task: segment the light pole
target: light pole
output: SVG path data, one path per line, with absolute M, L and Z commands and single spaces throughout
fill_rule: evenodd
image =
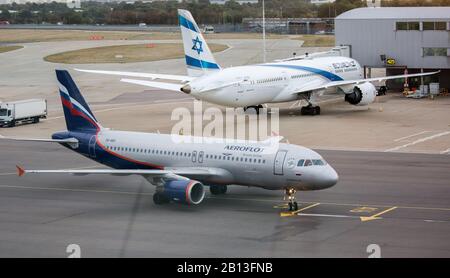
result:
M 266 61 L 266 42 L 265 25 L 265 2 L 266 1 L 262 0 L 262 11 L 263 19 L 262 17 L 263 23 L 262 21 L 263 27 L 263 63 L 267 62 Z

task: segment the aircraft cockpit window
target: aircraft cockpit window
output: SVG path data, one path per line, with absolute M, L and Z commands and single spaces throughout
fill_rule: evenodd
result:
M 306 160 L 303 159 L 299 160 L 297 165 L 298 167 L 302 167 L 304 163 L 304 161 Z
M 314 165 L 317 166 L 322 166 L 326 165 L 326 162 L 323 160 L 319 159 L 315 159 L 313 160 L 312 160 Z
M 304 165 L 305 167 L 308 166 L 312 166 L 313 164 L 311 160 L 307 159 L 307 161 L 306 159 Z

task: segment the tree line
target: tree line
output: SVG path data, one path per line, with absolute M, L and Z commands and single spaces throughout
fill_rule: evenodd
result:
M 31 3 L 19 4 L 15 3 L 0 5 L 0 20 L 6 20 L 13 24 L 34 24 L 63 22 L 65 24 L 140 24 L 138 23 L 176 25 L 178 21 L 177 16 L 177 8 L 189 9 L 199 24 L 240 24 L 243 18 L 250 17 L 261 17 L 261 1 L 254 4 L 239 4 L 234 1 L 230 1 L 223 5 L 210 4 L 208 0 L 198 0 L 196 1 L 184 1 L 180 3 L 175 1 L 136 2 L 132 3 L 122 2 L 81 2 L 81 8 L 69 8 L 66 3 Z M 360 0 L 338 0 L 330 4 L 314 5 L 308 0 L 265 0 L 266 17 L 298 18 L 303 17 L 318 17 L 323 18 L 334 17 L 348 10 L 366 6 L 366 1 Z M 434 0 L 430 1 L 416 0 L 383 0 L 383 6 L 404 6 L 435 5 L 450 6 L 450 0 Z

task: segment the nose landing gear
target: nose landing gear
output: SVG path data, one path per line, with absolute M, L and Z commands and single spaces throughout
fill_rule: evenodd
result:
M 284 199 L 286 202 L 286 200 L 288 201 L 288 205 L 289 211 L 297 211 L 298 209 L 298 204 L 296 201 L 295 195 L 296 193 L 296 189 L 292 188 L 286 188 L 285 191 L 285 195 Z

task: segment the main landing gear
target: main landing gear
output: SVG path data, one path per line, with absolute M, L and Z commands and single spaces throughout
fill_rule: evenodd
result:
M 318 106 L 313 106 L 310 102 L 307 106 L 303 106 L 301 109 L 301 115 L 309 115 L 313 116 L 316 115 L 320 115 L 320 107 Z
M 170 202 L 169 198 L 166 197 L 163 193 L 159 192 L 155 192 L 153 196 L 153 200 L 156 205 L 160 205 L 165 204 Z
M 284 200 L 288 200 L 288 205 L 289 211 L 297 211 L 298 209 L 298 203 L 297 203 L 295 198 L 296 190 L 293 188 L 286 188 L 285 191 L 285 195 Z
M 211 184 L 210 189 L 211 194 L 215 195 L 219 195 L 224 194 L 227 192 L 227 186 L 225 185 L 212 185 Z
M 243 108 L 244 110 L 244 112 L 250 108 L 254 108 L 256 111 L 256 113 L 258 116 L 260 111 L 258 110 L 265 108 L 261 105 L 256 105 L 254 106 L 248 106 Z

